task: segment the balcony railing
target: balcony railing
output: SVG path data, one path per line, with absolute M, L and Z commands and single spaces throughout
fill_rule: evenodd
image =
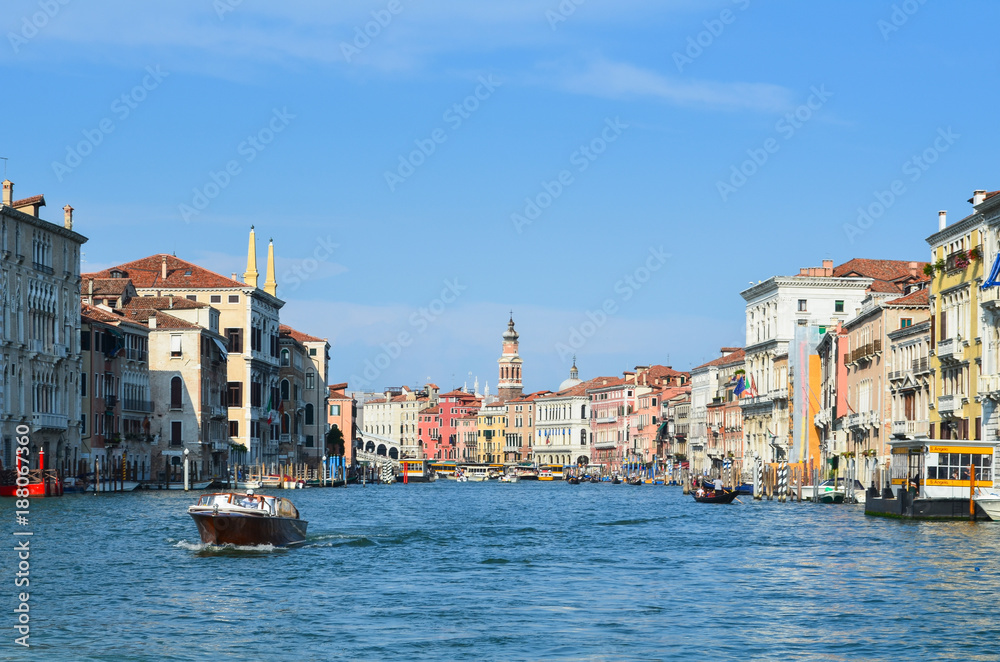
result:
M 996 396 L 1000 395 L 1000 375 L 992 374 L 990 375 L 982 375 L 979 377 L 978 390 L 979 395 L 984 396 Z
M 914 437 L 919 436 L 927 436 L 929 429 L 929 421 L 925 420 L 895 420 L 892 424 L 892 431 L 893 435 L 900 436 Z
M 948 271 L 963 270 L 973 262 L 969 257 L 969 251 L 961 250 L 949 255 L 946 259 L 946 270 Z M 981 256 L 982 252 L 982 247 L 980 245 L 971 250 L 978 250 Z
M 122 403 L 122 409 L 128 411 L 149 413 L 153 411 L 153 404 L 151 401 L 131 398 L 123 398 Z
M 52 267 L 38 262 L 33 262 L 32 265 L 34 270 L 50 275 L 54 274 L 54 271 Z
M 861 346 L 851 351 L 849 357 L 849 361 L 852 362 L 858 361 L 881 352 L 882 348 L 881 339 L 878 339 Z
M 28 347 L 29 351 L 33 352 L 40 353 L 44 352 L 44 341 L 40 339 L 29 339 L 28 343 Z
M 959 360 L 962 347 L 960 335 L 955 337 L 939 341 L 936 346 L 935 351 L 937 357 L 941 360 Z
M 135 349 L 130 348 L 126 350 L 126 359 L 133 360 L 141 362 L 146 362 L 148 359 L 148 354 L 145 350 Z
M 228 440 L 213 440 L 211 443 L 211 448 L 212 452 L 224 452 L 230 450 L 230 444 Z
M 110 410 L 114 408 L 117 404 L 118 400 L 116 395 L 105 395 L 104 399 L 106 408 Z
M 962 397 L 958 395 L 945 395 L 939 397 L 937 403 L 937 409 L 940 414 L 952 413 L 953 412 L 960 409 L 962 405 Z
M 913 359 L 911 368 L 914 373 L 922 373 L 929 372 L 930 370 L 929 360 L 927 356 L 919 359 Z
M 68 426 L 68 417 L 64 415 L 48 413 L 35 413 L 33 416 L 33 426 L 37 429 L 43 429 L 66 430 Z
M 211 417 L 216 418 L 224 418 L 228 417 L 228 407 L 221 405 L 210 405 L 210 413 Z
M 68 354 L 68 348 L 65 344 L 55 343 L 53 346 L 53 353 L 56 357 L 61 358 L 66 358 Z
M 612 423 L 617 420 L 617 416 L 607 416 L 595 418 L 595 423 L 601 424 L 604 423 Z

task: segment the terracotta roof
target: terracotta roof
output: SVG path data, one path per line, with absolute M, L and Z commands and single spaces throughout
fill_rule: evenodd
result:
M 128 310 L 154 310 L 187 309 L 205 308 L 209 307 L 207 304 L 200 302 L 190 300 L 180 296 L 164 297 L 139 296 L 131 299 L 126 303 L 125 308 Z M 113 280 L 123 280 L 121 279 L 110 279 Z
M 457 389 L 446 393 L 437 395 L 439 399 L 447 397 L 452 397 L 470 399 L 476 399 L 476 396 L 473 394 L 467 393 L 461 390 Z
M 127 319 L 124 317 L 81 302 L 81 317 L 93 321 L 116 326 L 125 325 L 140 328 L 145 328 L 143 324 Z
M 419 411 L 419 414 L 435 414 L 440 413 L 440 409 L 437 405 L 425 408 Z
M 296 330 L 287 325 L 281 324 L 279 327 L 279 333 L 288 335 L 300 342 L 326 342 L 326 339 L 315 337 Z
M 883 292 L 901 291 L 901 284 L 918 281 L 926 280 L 927 276 L 923 275 L 923 268 L 928 262 L 855 258 L 833 268 L 833 277 L 863 277 L 875 279 L 870 291 Z M 897 287 L 889 287 L 884 283 L 894 283 Z
M 913 292 L 908 295 L 886 302 L 885 305 L 890 306 L 923 307 L 929 307 L 929 290 L 924 288 Z
M 89 296 L 90 292 L 89 281 L 93 281 L 93 295 L 120 295 L 125 292 L 132 283 L 129 279 L 115 278 L 83 278 L 81 288 L 81 296 Z
M 620 384 L 625 382 L 622 378 L 614 377 L 597 377 L 580 383 L 566 389 L 558 392 L 539 395 L 537 399 L 544 399 L 557 397 L 576 396 L 581 396 L 586 395 L 587 390 L 604 386 L 601 382 L 608 381 L 606 385 L 610 386 L 612 382 L 616 380 Z
M 14 201 L 12 201 L 11 206 L 15 208 L 23 206 L 38 204 L 40 206 L 46 206 L 44 195 L 37 195 Z
M 706 367 L 726 365 L 737 362 L 743 362 L 745 355 L 743 348 L 738 348 L 730 354 L 719 357 L 713 360 L 698 366 L 693 370 L 695 370 Z M 721 348 L 724 350 L 731 349 L 729 348 Z
M 868 291 L 874 292 L 889 293 L 900 292 L 900 287 L 891 282 L 883 280 L 874 280 Z
M 172 255 L 158 254 L 83 276 L 107 278 L 112 270 L 119 270 L 132 280 L 138 289 L 158 288 L 199 289 L 244 289 L 249 287 L 247 284 L 233 280 Z M 166 257 L 167 271 L 166 279 L 161 278 L 161 263 Z
M 155 311 L 152 316 L 156 318 L 156 330 L 163 329 L 170 329 L 174 330 L 187 329 L 203 329 L 198 325 L 185 321 L 168 314 L 161 311 Z

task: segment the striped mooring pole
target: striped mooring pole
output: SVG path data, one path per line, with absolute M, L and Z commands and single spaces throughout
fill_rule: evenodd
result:
M 787 495 L 787 462 L 782 462 L 779 467 L 778 489 L 779 493 L 779 501 L 783 502 L 786 501 Z
M 764 486 L 764 469 L 762 460 L 758 459 L 757 462 L 757 471 L 756 473 L 757 477 L 754 498 L 758 500 L 761 500 L 763 496 Z

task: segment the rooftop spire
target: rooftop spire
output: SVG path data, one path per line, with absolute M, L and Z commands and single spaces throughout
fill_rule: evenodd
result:
M 264 291 L 276 297 L 276 290 L 277 284 L 275 280 L 275 271 L 274 258 L 273 239 L 269 239 L 268 254 L 266 269 L 266 278 L 264 286 Z
M 247 269 L 243 276 L 245 284 L 256 288 L 258 285 L 258 274 L 256 266 L 256 250 L 254 226 L 252 225 L 250 230 L 247 261 Z

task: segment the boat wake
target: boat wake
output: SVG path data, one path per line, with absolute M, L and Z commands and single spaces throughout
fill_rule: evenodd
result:
M 195 543 L 183 540 L 174 543 L 174 547 L 194 552 L 200 556 L 231 555 L 254 554 L 267 554 L 283 549 L 269 544 L 246 546 L 227 544 L 218 545 L 199 542 Z
M 332 536 L 320 536 L 315 539 L 307 541 L 306 546 L 313 547 L 367 547 L 376 546 L 380 544 L 364 536 L 358 537 Z
M 621 520 L 610 522 L 600 522 L 596 525 L 603 526 L 626 526 L 642 524 L 658 521 L 661 518 L 647 518 L 645 519 L 635 519 Z

